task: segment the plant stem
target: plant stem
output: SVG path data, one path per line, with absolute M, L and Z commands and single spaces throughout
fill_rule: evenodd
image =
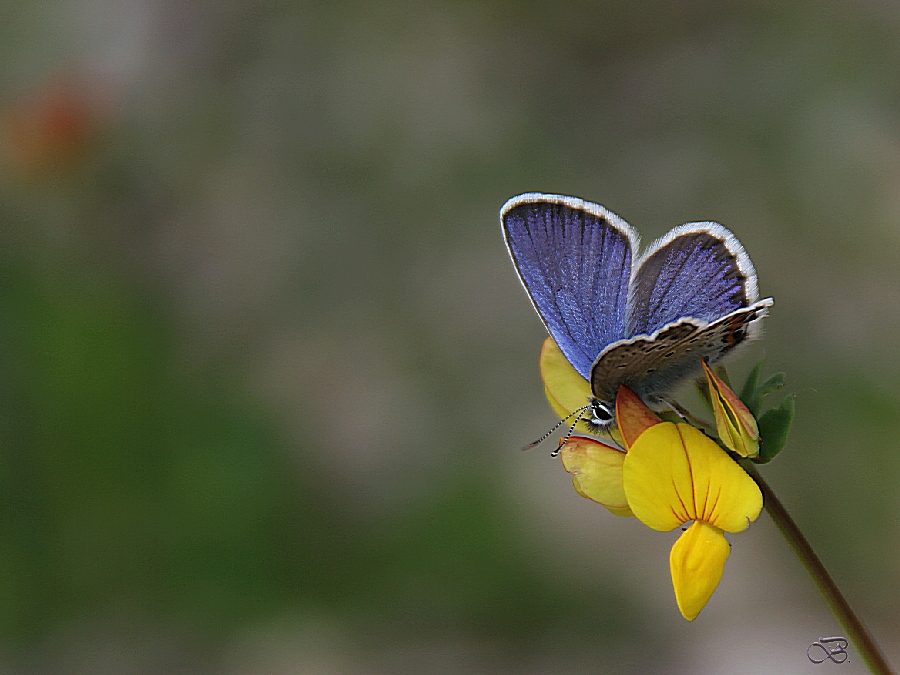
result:
M 870 671 L 878 675 L 890 675 L 894 673 L 875 639 L 855 613 L 790 515 L 751 461 L 743 459 L 739 462 L 755 481 L 762 492 L 766 511 L 784 536 L 812 579 L 828 605 L 847 633 L 849 638 L 866 663 Z

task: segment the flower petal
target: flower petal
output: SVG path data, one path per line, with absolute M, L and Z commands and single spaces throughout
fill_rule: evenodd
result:
M 661 422 L 660 418 L 644 404 L 635 392 L 625 385 L 620 385 L 616 399 L 616 414 L 617 424 L 625 447 L 629 448 L 634 441 L 649 427 Z
M 685 618 L 691 622 L 695 619 L 711 597 L 722 577 L 725 563 L 730 554 L 730 546 L 721 529 L 702 521 L 695 521 L 674 544 L 670 554 L 670 569 L 678 607 Z
M 703 520 L 725 531 L 734 532 L 742 531 L 757 518 L 762 507 L 762 496 L 754 480 L 713 441 L 698 430 L 688 425 L 665 422 L 650 427 L 635 440 L 626 456 L 623 468 L 623 481 L 628 503 L 635 515 L 647 526 L 662 531 L 668 531 L 690 520 Z
M 578 436 L 570 438 L 560 451 L 560 456 L 566 471 L 573 475 L 573 485 L 579 494 L 604 506 L 616 515 L 625 516 L 633 516 L 624 492 L 622 468 L 626 453 L 588 438 Z
M 554 397 L 548 388 L 545 385 L 544 390 L 545 396 L 554 412 L 562 419 L 568 416 L 570 412 L 563 407 Z
M 711 370 L 705 361 L 701 359 L 709 387 L 710 400 L 715 417 L 718 435 L 724 445 L 739 455 L 745 457 L 757 457 L 759 453 L 759 433 L 756 418 L 726 383 Z
M 558 413 L 557 407 L 561 407 L 564 416 L 586 405 L 592 396 L 591 388 L 589 382 L 578 373 L 567 360 L 553 339 L 548 337 L 543 344 L 540 356 L 540 370 L 546 393 L 551 404 Z

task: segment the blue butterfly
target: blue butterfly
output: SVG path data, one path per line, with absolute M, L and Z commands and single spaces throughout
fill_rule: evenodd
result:
M 501 224 L 508 249 L 521 281 L 548 331 L 574 369 L 591 383 L 592 397 L 587 406 L 590 425 L 599 430 L 614 425 L 615 396 L 620 384 L 626 384 L 648 403 L 660 403 L 661 397 L 678 383 L 701 372 L 701 357 L 712 363 L 761 335 L 761 321 L 774 301 L 770 298 L 758 300 L 757 275 L 747 253 L 731 232 L 715 222 L 690 223 L 674 228 L 639 255 L 639 235 L 628 223 L 599 205 L 568 196 L 527 193 L 510 199 L 501 210 Z

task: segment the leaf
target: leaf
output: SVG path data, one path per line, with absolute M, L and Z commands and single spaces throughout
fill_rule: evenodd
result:
M 740 393 L 739 398 L 746 404 L 756 392 L 764 363 L 764 360 L 760 359 L 749 374 L 745 383 Z M 752 409 L 752 407 L 748 405 Z
M 762 370 L 765 361 L 761 359 L 754 367 L 748 376 L 739 397 L 749 409 L 754 416 L 758 416 L 762 403 L 762 398 L 757 392 Z
M 761 463 L 766 463 L 772 460 L 784 447 L 793 421 L 795 409 L 794 396 L 789 396 L 779 406 L 768 411 L 758 419 L 758 424 L 760 436 L 760 452 L 757 461 Z
M 758 416 L 762 408 L 765 396 L 783 387 L 785 378 L 784 373 L 776 373 L 767 378 L 762 384 L 759 384 L 764 361 L 760 360 L 754 367 L 747 379 L 741 391 L 739 398 L 755 416 Z
M 760 397 L 761 398 L 768 394 L 781 389 L 784 385 L 785 377 L 785 373 L 779 372 L 770 376 L 763 384 L 758 387 L 757 392 Z

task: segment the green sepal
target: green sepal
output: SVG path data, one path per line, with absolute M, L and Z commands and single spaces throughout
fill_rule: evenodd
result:
M 793 421 L 795 408 L 794 397 L 789 395 L 778 407 L 769 410 L 757 420 L 760 435 L 759 456 L 754 460 L 758 463 L 768 463 L 782 450 L 786 443 L 789 431 Z

